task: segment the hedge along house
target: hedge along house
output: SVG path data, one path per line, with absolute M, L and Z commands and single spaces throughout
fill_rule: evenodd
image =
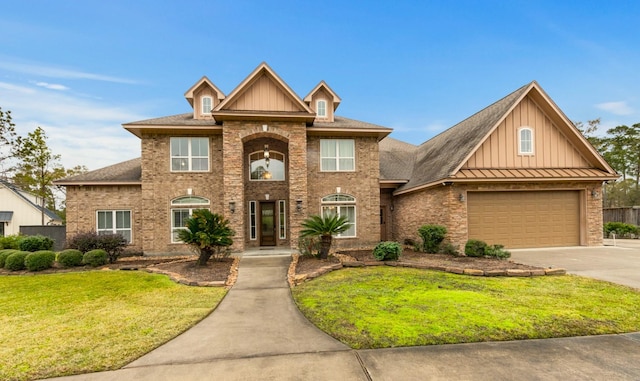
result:
M 227 96 L 205 76 L 185 93 L 193 112 L 124 124 L 124 128 L 141 139 L 141 157 L 56 182 L 67 187 L 67 236 L 88 230 L 122 233 L 131 241 L 132 249 L 151 254 L 184 252 L 188 250 L 175 236 L 193 210 L 204 207 L 227 217 L 236 233 L 233 250 L 263 247 L 297 248 L 301 221 L 313 214 L 332 212 L 347 216 L 351 227 L 334 241 L 338 247 L 372 246 L 381 240 L 417 239 L 417 227 L 427 223 L 439 223 L 448 227 L 450 240 L 461 248 L 469 237 L 513 247 L 534 246 L 601 245 L 601 183 L 618 177 L 534 81 L 418 147 L 387 137 L 391 129 L 334 115 L 341 99 L 323 80 L 302 99 L 265 63 L 261 64 Z

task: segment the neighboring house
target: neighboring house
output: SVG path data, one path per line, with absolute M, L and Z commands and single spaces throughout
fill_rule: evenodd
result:
M 447 226 L 449 240 L 460 249 L 470 237 L 511 247 L 602 245 L 601 184 L 618 176 L 534 81 L 418 147 L 388 137 L 391 129 L 334 115 L 341 99 L 323 80 L 302 99 L 267 65 L 262 63 L 227 96 L 205 76 L 184 94 L 193 112 L 124 124 L 124 128 L 141 139 L 141 157 L 56 182 L 67 187 L 67 236 L 88 230 L 122 233 L 129 239 L 133 248 L 152 254 L 187 251 L 176 235 L 193 210 L 204 207 L 227 217 L 236 232 L 234 250 L 278 246 L 297 248 L 301 222 L 310 215 L 331 211 L 348 217 L 351 227 L 334 240 L 339 247 L 371 246 L 382 240 L 417 239 L 417 227 L 431 222 Z
M 41 206 L 41 199 L 34 195 L 21 189 L 7 181 L 0 179 L 0 236 L 14 235 L 20 233 L 20 226 L 49 225 L 60 225 L 62 222 L 61 218 L 53 212 Z M 42 220 L 42 213 L 44 210 L 44 224 Z

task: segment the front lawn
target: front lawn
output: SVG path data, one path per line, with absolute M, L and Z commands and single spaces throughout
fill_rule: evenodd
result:
M 181 333 L 208 315 L 217 305 L 226 293 L 225 288 L 189 287 L 174 283 L 165 276 L 138 272 L 110 271 L 90 271 L 86 272 L 22 276 L 0 276 L 0 380 L 24 380 L 98 371 L 119 368 Z
M 354 348 L 379 348 L 404 346 L 576 336 L 640 331 L 640 292 L 623 286 L 576 276 L 546 276 L 525 278 L 505 277 L 494 278 L 465 276 L 441 272 L 380 266 L 367 268 L 354 268 L 335 271 L 296 287 L 292 291 L 297 304 L 308 319 L 327 333 Z

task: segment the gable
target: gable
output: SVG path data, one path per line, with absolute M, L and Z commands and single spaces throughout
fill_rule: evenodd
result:
M 536 102 L 531 96 L 527 95 L 504 118 L 487 138 L 461 167 L 461 169 L 485 169 L 492 168 L 496 169 L 537 168 L 590 168 L 594 166 L 574 144 L 566 137 L 561 128 Z M 518 136 L 521 127 L 529 127 L 533 133 L 533 154 L 520 154 L 518 148 L 519 141 Z
M 229 103 L 221 110 L 248 111 L 264 111 L 287 112 L 307 111 L 287 93 L 280 84 L 279 84 L 265 72 L 263 72 L 258 76 L 239 94 Z

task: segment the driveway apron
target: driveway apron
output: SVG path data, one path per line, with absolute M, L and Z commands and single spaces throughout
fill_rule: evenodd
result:
M 349 351 L 350 348 L 327 335 L 306 320 L 296 307 L 290 295 L 290 290 L 286 280 L 288 267 L 291 260 L 291 256 L 262 256 L 260 257 L 243 257 L 240 262 L 238 278 L 236 283 L 213 313 L 195 326 L 179 336 L 130 364 L 125 368 L 155 365 L 205 362 L 217 359 L 233 359 L 282 355 L 286 354 Z

